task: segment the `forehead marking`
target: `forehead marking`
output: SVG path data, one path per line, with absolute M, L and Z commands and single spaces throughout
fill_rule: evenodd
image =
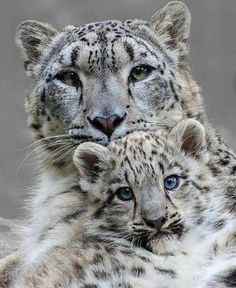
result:
M 153 56 L 159 61 L 159 58 L 157 54 L 148 47 L 146 43 L 144 43 L 144 40 L 142 40 L 136 36 L 135 37 L 135 38 L 131 36 L 128 36 L 134 40 L 132 41 L 134 41 L 139 45 L 143 45 L 149 53 Z
M 116 61 L 114 49 L 114 42 L 123 35 L 131 39 L 135 43 L 142 46 L 153 56 L 158 60 L 160 59 L 156 53 L 155 47 L 149 47 L 150 42 L 151 43 L 159 48 L 164 58 L 166 58 L 168 62 L 172 62 L 171 58 L 166 54 L 157 42 L 148 37 L 148 30 L 146 31 L 142 30 L 147 27 L 136 28 L 137 32 L 136 36 L 132 29 L 127 24 L 127 22 L 115 21 L 109 21 L 107 22 L 100 22 L 96 23 L 88 24 L 82 27 L 76 27 L 66 32 L 57 42 L 57 46 L 52 47 L 52 48 L 48 55 L 45 59 L 44 64 L 41 71 L 43 71 L 49 61 L 53 63 L 53 57 L 55 60 L 55 54 L 57 54 L 74 42 L 79 40 L 85 42 L 89 47 L 91 43 L 89 39 L 90 33 L 97 34 L 97 40 L 93 42 L 93 44 L 100 42 L 101 48 L 101 57 L 97 57 L 97 52 L 94 60 L 92 60 L 92 53 L 89 54 L 89 58 L 90 70 L 96 60 L 98 65 L 99 58 L 101 58 L 101 63 L 103 67 L 107 56 L 108 58 L 107 43 L 111 42 L 111 58 L 112 68 L 116 68 Z M 132 61 L 134 58 L 134 48 L 132 47 L 132 43 L 123 42 L 123 46 Z M 76 60 L 78 56 L 79 47 L 77 47 L 72 51 L 71 58 L 71 62 L 73 66 L 76 64 Z M 113 37 L 113 39 L 107 39 L 107 34 Z M 127 25 L 127 27 L 121 26 L 123 25 Z M 143 32 L 146 32 L 145 36 Z
M 77 46 L 72 50 L 71 57 L 71 65 L 74 66 L 76 65 L 76 59 L 78 58 L 78 54 L 79 50 L 80 50 L 78 46 Z
M 135 179 L 135 182 L 137 182 L 137 175 L 127 155 L 124 160 L 125 161 L 128 163 L 129 167 L 132 172 Z
M 161 162 L 157 163 L 159 164 L 160 169 L 162 173 L 163 175 L 165 171 L 164 170 L 164 166 Z
M 135 60 L 134 59 L 134 50 L 132 46 L 129 44 L 131 43 L 123 42 L 123 45 L 126 51 L 129 56 L 131 61 Z

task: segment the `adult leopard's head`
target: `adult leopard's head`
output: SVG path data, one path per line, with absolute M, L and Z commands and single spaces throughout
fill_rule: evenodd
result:
M 184 118 L 197 116 L 201 111 L 199 94 L 195 84 L 190 78 L 184 58 L 188 53 L 188 41 L 190 25 L 190 14 L 186 6 L 182 2 L 174 1 L 167 4 L 164 8 L 157 11 L 149 22 L 138 20 L 116 21 L 106 21 L 93 23 L 81 26 L 69 26 L 59 31 L 49 25 L 33 21 L 23 22 L 19 27 L 16 39 L 24 54 L 26 73 L 36 81 L 35 87 L 26 102 L 26 109 L 29 115 L 29 124 L 32 128 L 37 139 L 48 139 L 50 148 L 60 149 L 59 145 L 69 139 L 74 144 L 89 140 L 105 144 L 112 140 L 123 136 L 135 130 L 151 130 L 160 127 L 168 127 Z
M 90 213 L 85 219 L 90 219 L 86 226 L 93 234 L 95 230 L 98 235 L 102 235 L 129 240 L 134 244 L 150 250 L 158 254 L 171 253 L 176 250 L 185 238 L 187 232 L 191 232 L 204 221 L 210 221 L 206 216 L 208 207 L 209 197 L 217 197 L 210 191 L 215 191 L 213 178 L 207 166 L 208 158 L 205 149 L 205 131 L 203 127 L 197 120 L 187 119 L 178 123 L 171 131 L 168 137 L 151 132 L 135 132 L 111 143 L 106 147 L 100 144 L 88 142 L 79 145 L 74 154 L 74 162 L 79 172 L 78 180 L 80 189 L 79 193 L 83 196 L 83 208 Z

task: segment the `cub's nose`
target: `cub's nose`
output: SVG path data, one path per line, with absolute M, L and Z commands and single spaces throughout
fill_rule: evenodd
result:
M 121 117 L 115 114 L 107 118 L 99 117 L 94 118 L 93 120 L 88 117 L 89 122 L 91 123 L 93 127 L 101 131 L 109 137 L 110 137 L 116 128 L 122 123 L 126 116 L 126 114 L 125 114 Z
M 166 223 L 167 219 L 166 217 L 162 216 L 157 219 L 153 220 L 146 218 L 143 219 L 146 224 L 150 227 L 154 228 L 159 231 L 164 224 Z

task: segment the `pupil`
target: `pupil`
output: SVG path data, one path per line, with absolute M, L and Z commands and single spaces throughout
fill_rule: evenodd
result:
M 125 198 L 129 198 L 131 194 L 131 193 L 130 189 L 126 188 L 123 192 L 124 193 L 122 193 Z
M 165 188 L 169 190 L 176 188 L 178 185 L 178 180 L 177 176 L 170 176 L 166 178 L 164 182 Z
M 69 77 L 71 77 L 73 79 L 75 79 L 75 73 L 71 72 L 69 73 Z
M 78 77 L 76 73 L 74 72 L 68 72 L 66 76 L 67 81 L 71 83 L 73 85 L 77 87 L 78 85 Z
M 141 74 L 146 70 L 143 68 L 138 68 L 136 72 L 136 73 Z

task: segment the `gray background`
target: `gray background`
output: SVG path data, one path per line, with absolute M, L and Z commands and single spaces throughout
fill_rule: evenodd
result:
M 20 51 L 15 47 L 14 40 L 16 27 L 22 20 L 33 19 L 50 23 L 57 27 L 61 27 L 70 24 L 81 24 L 92 21 L 116 18 L 121 19 L 141 17 L 140 18 L 149 19 L 156 9 L 160 8 L 168 1 L 158 0 L 0 0 L 0 33 L 1 37 L 0 48 L 0 182 L 0 216 L 13 218 L 22 215 L 22 209 L 26 193 L 33 184 L 37 174 L 33 171 L 33 159 L 27 161 L 18 169 L 22 161 L 27 154 L 27 150 L 23 150 L 29 143 L 29 133 L 26 127 L 26 117 L 23 106 L 24 98 L 32 83 L 24 74 Z M 211 120 L 225 136 L 231 146 L 236 148 L 235 122 L 236 102 L 236 39 L 235 35 L 236 25 L 236 0 L 185 0 L 192 14 L 191 53 L 190 60 L 194 77 L 201 84 L 208 114 Z

